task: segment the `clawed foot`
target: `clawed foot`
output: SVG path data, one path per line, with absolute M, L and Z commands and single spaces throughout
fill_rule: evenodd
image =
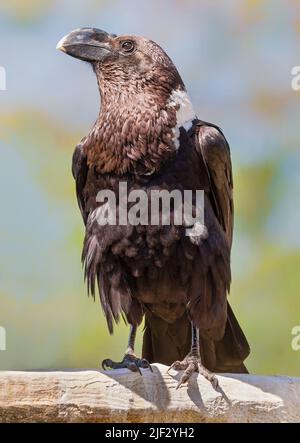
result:
M 184 383 L 188 381 L 191 376 L 194 372 L 197 372 L 206 378 L 212 385 L 216 390 L 218 387 L 218 380 L 215 374 L 214 374 L 204 367 L 201 362 L 201 358 L 188 354 L 183 361 L 177 361 L 172 364 L 168 370 L 168 373 L 171 369 L 178 370 L 185 370 L 181 377 L 176 388 L 177 389 Z
M 109 368 L 110 369 L 128 368 L 130 370 L 134 372 L 139 372 L 141 376 L 142 374 L 140 368 L 149 368 L 153 373 L 153 370 L 149 362 L 145 359 L 141 359 L 136 357 L 134 354 L 126 354 L 121 362 L 115 362 L 110 359 L 106 359 L 102 361 L 102 368 L 105 370 Z

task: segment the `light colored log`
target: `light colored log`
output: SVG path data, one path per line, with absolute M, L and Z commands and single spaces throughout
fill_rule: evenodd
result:
M 149 369 L 142 370 L 143 376 L 124 369 L 106 372 L 91 370 L 43 372 L 25 372 L 9 371 L 0 373 L 0 422 L 144 422 L 148 423 L 175 422 L 300 422 L 300 378 L 276 376 L 235 375 L 231 374 L 218 376 L 220 391 L 215 391 L 208 381 L 197 374 L 193 375 L 188 384 L 176 390 L 177 381 L 180 375 L 175 370 L 167 375 L 167 367 L 159 364 L 154 364 L 152 374 Z

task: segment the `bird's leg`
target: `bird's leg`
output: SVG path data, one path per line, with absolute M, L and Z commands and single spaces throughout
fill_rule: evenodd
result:
M 145 359 L 137 358 L 134 352 L 134 348 L 136 336 L 137 326 L 133 325 L 130 325 L 130 331 L 129 335 L 128 344 L 123 360 L 120 362 L 115 362 L 110 359 L 103 359 L 102 366 L 105 371 L 107 368 L 116 369 L 123 368 L 127 368 L 134 372 L 138 371 L 142 375 L 140 368 L 148 368 L 152 371 L 151 364 Z
M 179 370 L 185 370 L 181 377 L 179 381 L 176 390 L 184 383 L 188 381 L 191 376 L 193 372 L 197 372 L 206 378 L 212 384 L 215 389 L 218 387 L 218 380 L 215 374 L 211 372 L 202 365 L 200 353 L 199 340 L 199 331 L 197 327 L 192 323 L 192 339 L 191 350 L 189 354 L 185 358 L 183 361 L 177 361 L 172 364 L 168 371 L 172 369 Z

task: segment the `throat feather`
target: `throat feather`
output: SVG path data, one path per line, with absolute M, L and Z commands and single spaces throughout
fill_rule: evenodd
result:
M 89 166 L 94 166 L 102 173 L 115 173 L 121 175 L 128 173 L 140 175 L 149 175 L 158 171 L 166 161 L 176 154 L 176 143 L 174 143 L 174 129 L 178 124 L 178 106 L 170 106 L 167 100 L 155 101 L 153 97 L 143 97 L 134 97 L 131 102 L 124 103 L 119 101 L 111 102 L 103 107 L 96 123 L 85 143 L 87 157 Z

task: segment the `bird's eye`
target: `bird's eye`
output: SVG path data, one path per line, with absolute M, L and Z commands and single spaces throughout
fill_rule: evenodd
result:
M 131 41 L 124 41 L 122 44 L 122 48 L 124 52 L 129 53 L 133 52 L 134 48 L 134 43 Z

